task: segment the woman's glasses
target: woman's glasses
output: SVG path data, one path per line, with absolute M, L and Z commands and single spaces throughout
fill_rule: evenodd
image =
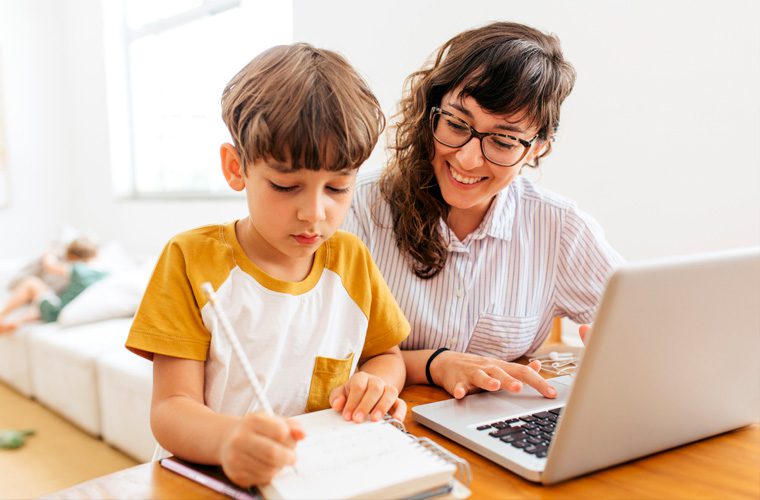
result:
M 474 137 L 480 139 L 482 153 L 486 159 L 499 166 L 510 167 L 520 162 L 525 156 L 538 135 L 529 141 L 505 134 L 497 133 L 482 133 L 477 131 L 466 122 L 449 112 L 437 107 L 432 107 L 430 113 L 430 119 L 433 135 L 436 141 L 446 146 L 456 148 L 462 147 Z

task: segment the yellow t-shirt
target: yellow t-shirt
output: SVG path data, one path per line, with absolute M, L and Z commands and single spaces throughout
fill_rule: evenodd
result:
M 290 416 L 329 407 L 328 395 L 333 388 L 346 382 L 361 360 L 376 355 L 398 344 L 408 336 L 410 327 L 363 243 L 353 235 L 339 231 L 317 249 L 310 274 L 301 282 L 284 282 L 269 276 L 247 258 L 237 239 L 233 224 L 206 226 L 177 235 L 166 246 L 158 262 L 131 328 L 125 347 L 151 360 L 153 353 L 195 360 L 205 361 L 205 403 L 215 412 L 238 415 L 260 409 L 249 383 L 201 289 L 203 282 L 211 283 L 275 412 L 280 415 Z

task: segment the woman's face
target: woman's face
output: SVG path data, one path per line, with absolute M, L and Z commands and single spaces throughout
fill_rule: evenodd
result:
M 491 162 L 483 156 L 480 139 L 474 137 L 462 147 L 451 148 L 434 140 L 434 155 L 431 162 L 444 200 L 452 207 L 452 212 L 462 211 L 473 217 L 483 218 L 496 194 L 510 184 L 519 173 L 522 166 L 534 158 L 541 148 L 540 140 L 535 141 L 526 155 L 521 161 L 510 167 L 499 166 Z M 507 134 L 529 141 L 537 135 L 537 128 L 528 126 L 528 120 L 518 115 L 498 115 L 487 112 L 471 97 L 461 97 L 458 88 L 443 96 L 440 107 L 466 122 L 477 131 L 485 133 L 491 132 Z

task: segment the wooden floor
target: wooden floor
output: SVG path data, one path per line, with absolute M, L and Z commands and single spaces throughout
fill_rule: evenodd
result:
M 88 434 L 38 403 L 34 402 L 0 382 L 0 429 L 33 429 L 37 434 L 29 438 L 25 446 L 15 450 L 0 450 L 0 499 L 35 498 L 95 477 L 136 465 L 136 461 Z

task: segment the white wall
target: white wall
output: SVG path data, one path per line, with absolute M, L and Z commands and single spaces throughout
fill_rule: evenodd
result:
M 402 79 L 418 67 L 447 39 L 463 30 L 497 20 L 520 21 L 559 35 L 566 56 L 579 72 L 576 87 L 564 106 L 559 137 L 553 152 L 541 168 L 540 183 L 571 198 L 600 221 L 613 245 L 630 259 L 760 244 L 760 56 L 760 4 L 755 1 L 629 1 L 587 0 L 583 1 L 443 0 L 415 1 L 385 0 L 369 12 L 366 3 L 346 0 L 319 1 L 295 0 L 295 38 L 340 51 L 364 74 L 389 114 L 400 96 Z M 371 168 L 376 168 L 383 158 L 375 156 Z
M 390 114 L 399 96 L 403 77 L 420 66 L 438 45 L 460 30 L 495 20 L 519 20 L 558 34 L 579 75 L 576 88 L 565 105 L 560 136 L 552 156 L 542 167 L 541 184 L 573 198 L 603 224 L 612 243 L 627 257 L 634 258 L 760 244 L 760 96 L 760 35 L 758 2 L 731 0 L 719 3 L 678 1 L 562 1 L 462 0 L 358 2 L 294 0 L 294 38 L 338 50 L 361 70 Z M 0 258 L 35 254 L 66 223 L 95 233 L 105 240 L 117 239 L 134 253 L 155 253 L 174 232 L 210 222 L 229 220 L 244 213 L 243 202 L 211 200 L 177 201 L 119 201 L 112 195 L 101 1 L 97 0 L 0 0 L 0 44 L 12 206 L 0 210 Z M 380 168 L 384 153 L 378 149 L 367 168 Z
M 66 93 L 62 77 L 65 73 L 62 48 L 60 42 L 63 38 L 63 26 L 60 21 L 64 11 L 62 3 L 31 0 L 27 2 L 0 1 L 0 61 L 2 65 L 0 89 L 3 93 L 4 117 L 9 173 L 10 206 L 0 209 L 0 256 L 23 256 L 31 249 L 41 249 L 59 229 L 66 217 L 69 183 L 67 174 L 70 164 L 70 155 L 66 133 L 70 123 L 64 112 Z

